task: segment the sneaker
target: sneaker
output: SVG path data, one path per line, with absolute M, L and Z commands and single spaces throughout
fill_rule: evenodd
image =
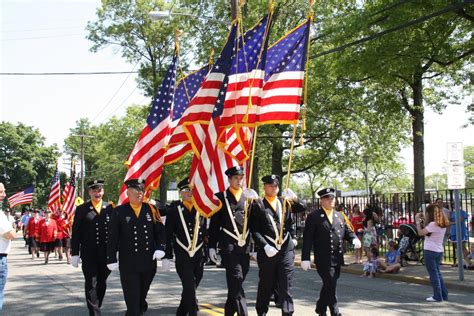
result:
M 431 302 L 439 302 L 437 300 L 432 297 L 428 297 L 427 299 L 426 297 L 426 301 Z

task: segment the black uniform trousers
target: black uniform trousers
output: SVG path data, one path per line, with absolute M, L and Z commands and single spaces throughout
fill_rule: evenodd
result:
M 197 315 L 198 309 L 196 294 L 196 290 L 198 287 L 203 275 L 203 270 L 205 258 L 204 256 L 193 257 L 191 258 L 186 255 L 176 255 L 176 260 L 175 262 L 176 270 L 181 280 L 183 289 L 182 291 L 180 304 L 175 315 L 181 316 L 190 315 Z
M 326 312 L 327 307 L 329 307 L 330 313 L 332 315 L 339 315 L 339 310 L 337 304 L 337 292 L 336 294 L 337 280 L 340 275 L 340 265 L 336 265 L 338 266 L 333 266 L 317 268 L 318 273 L 322 279 L 323 285 L 321 289 L 319 299 L 316 304 L 316 313 L 324 315 Z
M 260 250 L 257 255 L 257 260 L 259 268 L 259 278 L 256 307 L 257 313 L 260 315 L 264 314 L 268 312 L 269 304 L 272 295 L 275 291 L 277 288 L 278 298 L 277 304 L 281 305 L 282 315 L 292 315 L 294 311 L 294 306 L 292 296 L 292 287 L 294 276 L 294 263 L 295 255 L 294 250 L 288 251 L 279 251 L 274 257 L 268 258 L 264 251 Z
M 105 262 L 101 263 L 91 263 L 83 262 L 82 267 L 83 272 L 85 280 L 85 293 L 87 305 L 89 312 L 89 316 L 96 316 L 101 315 L 100 308 L 102 304 L 105 294 L 106 290 L 106 281 L 111 272 L 107 267 Z
M 140 272 L 134 271 L 124 271 L 120 270 L 120 278 L 125 301 L 127 308 L 126 316 L 138 316 L 143 314 L 148 309 L 148 305 L 146 301 L 146 297 L 153 279 L 156 273 L 156 266 L 153 269 Z
M 244 290 L 242 285 L 249 270 L 250 260 L 250 255 L 245 253 L 225 252 L 221 252 L 222 264 L 226 270 L 226 278 L 228 290 L 227 299 L 225 305 L 225 316 L 233 316 L 235 312 L 239 316 L 248 316 L 247 305 Z

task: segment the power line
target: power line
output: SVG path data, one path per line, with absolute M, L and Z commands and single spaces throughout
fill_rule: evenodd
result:
M 136 67 L 139 63 L 138 61 L 134 66 L 132 70 L 125 79 L 120 86 L 115 92 L 109 100 L 105 105 L 95 116 L 92 120 L 91 122 L 94 122 L 100 115 L 110 104 L 119 92 L 130 77 Z
M 68 37 L 75 36 L 84 35 L 84 33 L 78 33 L 74 34 L 65 34 L 61 35 L 43 36 L 34 37 L 18 38 L 1 39 L 2 42 L 11 41 L 33 40 L 42 39 L 55 38 Z
M 361 44 L 375 39 L 394 32 L 413 26 L 419 24 L 446 13 L 456 10 L 473 3 L 474 0 L 464 0 L 463 3 L 456 4 L 446 7 L 431 14 L 423 16 L 417 19 L 398 25 L 394 27 L 360 39 L 340 46 L 334 48 L 314 55 L 310 56 L 310 58 L 316 58 L 341 51 L 347 48 Z

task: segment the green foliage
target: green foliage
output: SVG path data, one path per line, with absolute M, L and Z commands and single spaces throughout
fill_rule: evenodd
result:
M 35 185 L 35 192 L 33 204 L 36 206 L 44 206 L 48 199 L 51 179 L 53 175 L 58 157 L 57 146 L 46 146 L 44 136 L 42 136 L 38 129 L 19 123 L 18 125 L 1 121 L 0 126 L 0 182 L 4 183 L 8 196 L 24 189 L 30 185 Z
M 464 148 L 464 162 L 465 170 L 466 184 L 466 188 L 473 189 L 474 189 L 474 146 L 468 146 Z

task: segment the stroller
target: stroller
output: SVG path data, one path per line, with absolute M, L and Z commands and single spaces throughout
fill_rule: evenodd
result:
M 406 266 L 408 261 L 413 261 L 420 262 L 424 265 L 424 259 L 422 255 L 423 251 L 420 242 L 424 238 L 418 235 L 415 224 L 402 224 L 398 227 L 401 233 L 400 241 L 399 242 L 400 262 L 402 266 Z

